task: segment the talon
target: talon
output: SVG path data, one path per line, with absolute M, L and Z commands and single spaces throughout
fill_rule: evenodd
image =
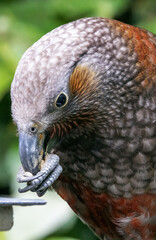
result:
M 21 177 L 17 177 L 18 184 L 19 183 L 30 182 L 38 178 L 44 174 L 44 172 L 40 172 L 36 175 L 31 177 L 32 176 L 28 177 L 23 177 L 25 176 Z
M 28 191 L 31 190 L 32 190 L 32 185 L 29 185 L 23 188 L 24 189 L 19 188 L 18 191 L 19 193 L 23 193 Z
M 33 180 L 35 178 L 29 177 L 25 178 L 27 177 L 19 177 L 21 178 L 17 178 L 18 183 L 20 183 L 29 182 Z
M 41 197 L 46 193 L 47 189 L 43 190 L 45 191 L 36 191 L 36 192 L 39 198 L 40 197 Z

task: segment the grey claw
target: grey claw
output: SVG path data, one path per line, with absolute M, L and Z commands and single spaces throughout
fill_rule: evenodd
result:
M 43 185 L 39 188 L 36 190 L 41 191 L 45 189 L 48 189 L 57 179 L 60 175 L 63 169 L 62 168 L 59 164 L 55 169 L 54 172 L 51 173 L 50 176 L 49 175 L 46 181 L 47 182 L 43 182 Z
M 37 190 L 36 192 L 39 198 L 40 197 L 41 197 L 46 193 L 47 189 L 42 190 L 44 191 Z
M 26 174 L 23 168 L 24 167 L 20 167 L 20 169 L 18 173 L 17 178 L 18 183 L 30 182 L 38 178 L 44 174 L 44 172 L 42 171 L 38 172 L 35 176 L 26 176 Z
M 35 176 L 29 177 L 23 177 L 17 178 L 18 183 L 30 182 L 36 179 L 37 178 L 39 177 L 36 175 Z
M 23 193 L 26 192 L 30 190 L 32 190 L 33 185 L 32 187 L 32 185 L 29 185 L 23 188 L 24 189 L 19 188 L 18 191 L 19 193 Z

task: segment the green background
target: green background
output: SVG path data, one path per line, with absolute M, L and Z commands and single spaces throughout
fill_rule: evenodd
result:
M 4 0 L 0 2 L 0 195 L 18 196 L 17 191 L 16 175 L 20 162 L 19 163 L 18 146 L 18 139 L 16 135 L 16 128 L 12 123 L 10 107 L 10 85 L 14 75 L 15 70 L 20 59 L 25 50 L 41 37 L 41 36 L 60 25 L 83 17 L 98 16 L 112 18 L 137 26 L 148 29 L 150 31 L 156 33 L 156 0 Z M 28 240 L 40 239 L 53 240 L 72 240 L 73 238 L 77 239 L 86 240 L 86 239 L 93 240 L 97 239 L 87 227 L 76 218 L 76 216 L 71 214 L 71 216 L 62 224 L 57 224 L 55 230 L 51 230 L 50 226 L 45 232 L 43 228 L 44 234 L 31 236 L 32 229 L 25 227 L 23 234 L 24 237 L 29 230 L 29 238 L 22 238 Z M 10 235 L 4 233 L 0 233 L 0 240 L 7 240 L 18 239 L 18 225 L 13 227 L 17 230 Z M 31 224 L 31 210 L 29 217 L 24 219 L 21 217 L 21 223 L 25 224 L 28 220 Z M 45 220 L 49 216 L 47 215 L 38 219 L 35 223 L 36 225 Z M 22 216 L 22 206 L 19 211 Z M 16 223 L 16 211 L 15 213 L 14 219 Z M 51 198 L 53 198 L 53 194 L 51 194 Z M 35 224 L 32 221 L 32 226 Z M 38 214 L 40 211 L 39 207 Z M 19 213 L 17 212 L 17 217 Z

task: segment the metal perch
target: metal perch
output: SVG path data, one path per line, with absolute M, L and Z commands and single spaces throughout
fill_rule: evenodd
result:
M 11 229 L 13 225 L 13 207 L 14 205 L 19 206 L 28 206 L 41 205 L 45 205 L 46 203 L 46 201 L 42 199 L 20 199 L 14 198 L 0 197 L 0 231 L 7 231 Z

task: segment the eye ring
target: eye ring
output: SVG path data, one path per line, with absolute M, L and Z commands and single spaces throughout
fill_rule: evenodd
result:
M 56 98 L 55 103 L 55 107 L 58 108 L 62 108 L 66 106 L 68 102 L 68 95 L 66 93 L 62 92 L 60 92 L 58 96 Z
M 37 133 L 38 129 L 38 125 L 36 124 L 32 124 L 31 126 L 31 123 L 28 129 L 31 134 L 33 134 Z

